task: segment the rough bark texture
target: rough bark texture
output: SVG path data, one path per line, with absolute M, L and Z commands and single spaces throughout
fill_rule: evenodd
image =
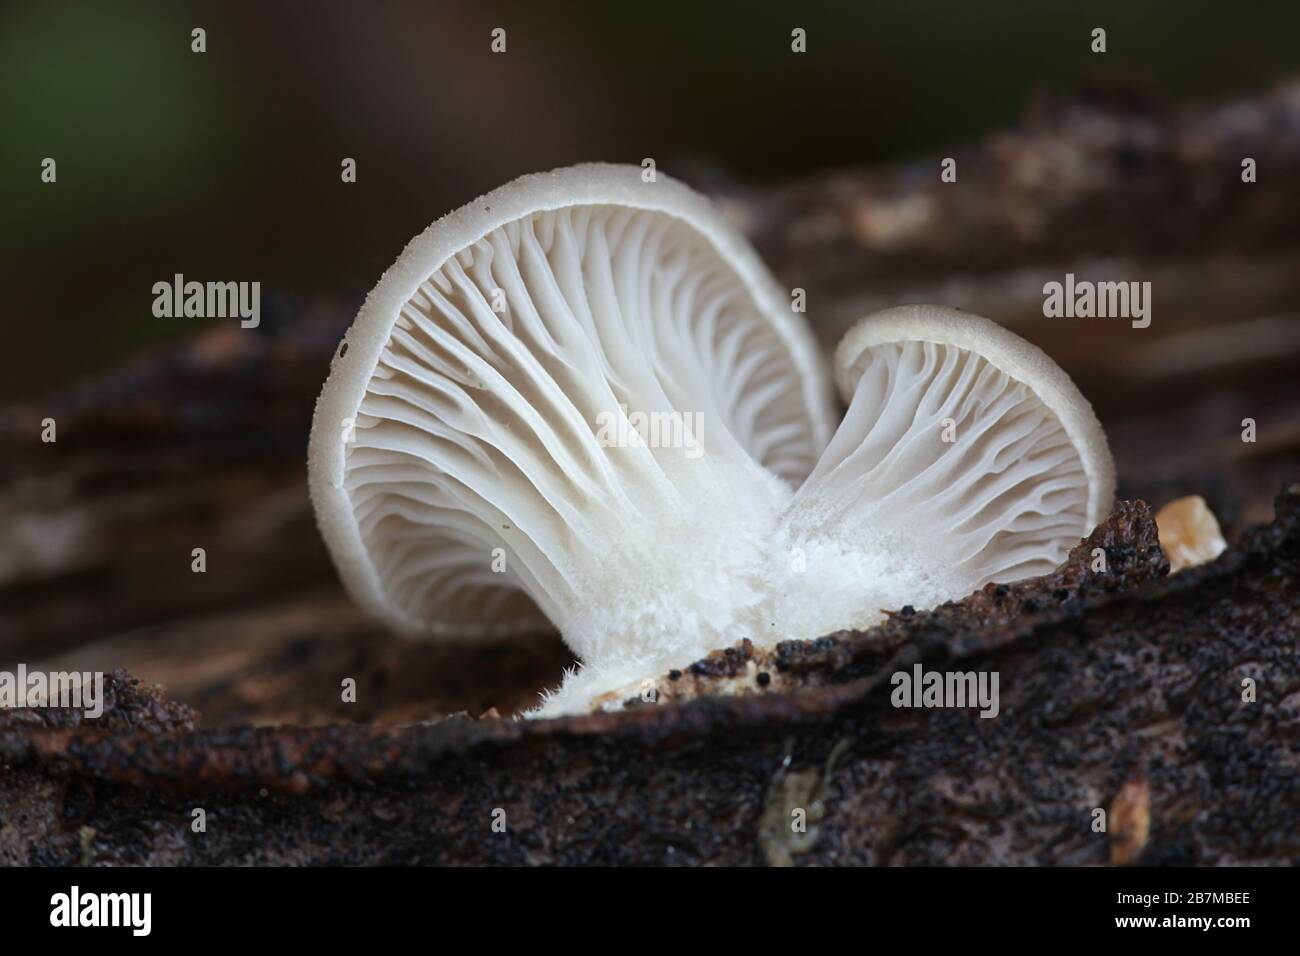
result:
M 740 647 L 663 685 L 662 698 L 686 697 L 752 663 L 769 676 L 765 693 L 538 724 L 441 716 L 525 707 L 570 659 L 554 635 L 511 648 L 404 643 L 363 619 L 339 589 L 309 512 L 303 462 L 313 399 L 356 302 L 280 302 L 266 308 L 256 334 L 226 326 L 73 390 L 0 409 L 0 666 L 116 671 L 110 713 L 93 727 L 59 712 L 0 712 L 0 861 L 30 863 L 269 862 L 579 862 L 1148 863 L 1299 862 L 1300 490 L 1284 491 L 1272 526 L 1272 495 L 1300 474 L 1300 96 L 1294 87 L 1242 102 L 1194 109 L 1116 93 L 1040 102 L 1021 127 L 958 153 L 958 183 L 939 183 L 937 155 L 894 170 L 849 170 L 762 189 L 710 182 L 784 283 L 808 289 L 811 322 L 829 345 L 856 316 L 884 305 L 930 300 L 988 314 L 1046 348 L 1092 398 L 1114 444 L 1124 497 L 1159 504 L 1189 492 L 1206 496 L 1234 547 L 1214 565 L 1166 578 L 1146 506 L 1123 504 L 1090 543 L 1107 551 L 1109 571 L 1097 576 L 1078 553 L 1057 577 L 982 594 L 931 614 L 900 614 L 869 635 L 842 634 L 765 653 Z M 889 676 L 913 663 L 1000 673 L 1001 715 L 891 707 Z M 1145 330 L 1116 319 L 1043 319 L 1041 285 L 1065 275 L 1153 282 L 1153 323 Z M 1109 835 L 1092 832 L 1094 808 L 1110 809 Z M 340 702 L 342 678 L 358 680 L 358 703 Z M 1259 182 L 1240 182 L 1244 156 L 1258 160 Z M 807 810 L 808 834 L 790 833 L 791 811 Z M 207 833 L 190 831 L 193 808 L 207 810 Z M 56 419 L 57 443 L 39 441 L 44 418 Z M 1241 442 L 1245 417 L 1257 420 L 1258 441 Z M 206 549 L 207 572 L 193 574 L 191 552 Z M 1245 677 L 1257 681 L 1257 702 L 1242 703 Z M 506 832 L 492 831 L 494 808 L 505 810 Z

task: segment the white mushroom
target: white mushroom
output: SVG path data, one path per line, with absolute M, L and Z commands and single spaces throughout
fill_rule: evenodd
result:
M 459 638 L 537 629 L 536 604 L 585 664 L 548 709 L 579 709 L 605 691 L 639 681 L 755 633 L 768 598 L 765 570 L 778 518 L 834 428 L 829 388 L 813 340 L 746 243 L 706 200 L 664 176 L 645 183 L 638 167 L 587 165 L 522 178 L 450 214 L 412 241 L 367 299 L 336 358 L 313 419 L 309 463 L 310 485 L 319 524 L 346 585 L 360 603 L 400 631 Z
M 940 307 L 914 306 L 887 310 L 860 322 L 841 342 L 836 355 L 837 380 L 849 411 L 812 474 L 799 490 L 778 532 L 786 564 L 775 569 L 779 630 L 789 638 L 811 638 L 842 628 L 865 627 L 878 622 L 884 610 L 911 605 L 920 609 L 963 596 L 991 581 L 1004 582 L 1048 572 L 1111 510 L 1115 473 L 1105 437 L 1089 404 L 1064 372 L 1042 351 L 986 319 Z

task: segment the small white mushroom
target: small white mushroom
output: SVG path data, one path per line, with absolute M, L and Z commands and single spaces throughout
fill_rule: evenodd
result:
M 662 175 L 644 183 L 638 167 L 587 165 L 522 178 L 441 219 L 411 243 L 366 300 L 334 364 L 315 411 L 309 457 L 310 486 L 319 524 L 347 588 L 362 605 L 400 631 L 451 638 L 488 637 L 539 628 L 538 607 L 584 663 L 547 710 L 579 710 L 600 694 L 684 664 L 758 631 L 769 598 L 765 575 L 776 522 L 833 430 L 830 387 L 814 343 L 747 244 L 706 200 Z
M 911 605 L 920 609 L 964 596 L 987 583 L 1008 581 L 1049 572 L 1111 510 L 1115 472 L 1105 437 L 1091 407 L 1066 374 L 1040 350 L 985 318 L 938 307 L 912 306 L 887 310 L 861 321 L 842 341 L 836 353 L 837 380 L 849 411 L 812 474 L 798 492 L 779 530 L 783 549 L 801 559 L 776 587 L 780 594 L 776 628 L 784 638 L 812 638 L 841 628 L 866 627 L 879 621 L 884 610 Z

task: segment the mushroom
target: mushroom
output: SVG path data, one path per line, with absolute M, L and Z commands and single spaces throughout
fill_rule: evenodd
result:
M 888 309 L 861 321 L 842 339 L 835 356 L 836 379 L 849 411 L 783 519 L 777 537 L 787 559 L 776 575 L 779 630 L 788 638 L 812 638 L 843 628 L 864 628 L 880 621 L 885 609 L 931 606 L 964 596 L 990 582 L 1005 582 L 1050 572 L 1111 509 L 1115 484 L 1114 467 L 1105 437 L 1090 405 L 1063 371 L 1040 350 L 985 318 L 931 305 Z
M 661 174 L 646 182 L 639 168 L 595 164 L 523 177 L 448 215 L 411 242 L 369 295 L 337 354 L 313 416 L 308 479 L 319 526 L 347 588 L 361 605 L 400 631 L 444 638 L 489 638 L 538 629 L 545 615 L 583 663 L 542 711 L 581 710 L 601 694 L 675 667 L 756 632 L 769 602 L 766 571 L 777 522 L 834 429 L 830 386 L 814 342 L 751 249 L 707 200 Z

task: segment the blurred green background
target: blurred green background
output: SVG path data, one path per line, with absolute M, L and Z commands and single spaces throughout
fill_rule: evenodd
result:
M 361 297 L 411 237 L 444 212 L 521 173 L 587 160 L 638 161 L 650 155 L 669 173 L 679 166 L 753 180 L 790 178 L 827 167 L 879 162 L 943 148 L 1014 122 L 1035 90 L 1071 89 L 1099 78 L 1139 83 L 1175 98 L 1219 98 L 1300 74 L 1299 3 L 1100 2 L 650 3 L 7 3 L 0 14 L 0 286 L 6 293 L 0 395 L 39 392 L 119 361 L 143 345 L 194 333 L 219 320 L 153 318 L 151 285 L 178 272 L 197 280 L 260 280 L 267 291 Z M 807 30 L 808 54 L 790 54 L 790 30 Z M 1090 53 L 1090 30 L 1108 30 L 1108 53 Z M 40 183 L 44 157 L 57 159 L 58 184 Z M 343 157 L 358 161 L 358 183 L 339 181 Z M 488 49 L 495 26 L 508 31 L 504 56 Z M 191 29 L 207 30 L 207 53 L 191 53 Z

